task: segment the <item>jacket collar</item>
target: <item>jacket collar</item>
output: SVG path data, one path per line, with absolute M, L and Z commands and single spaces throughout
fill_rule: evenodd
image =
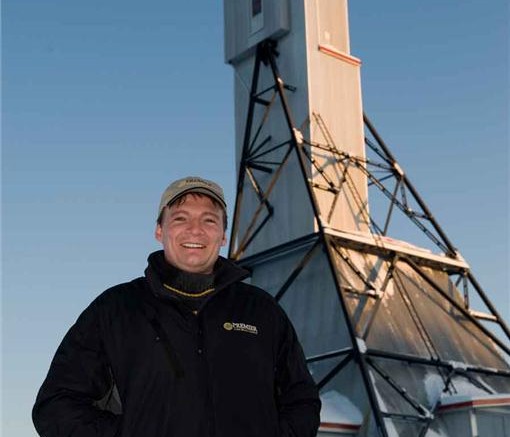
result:
M 215 264 L 214 273 L 214 281 L 215 293 L 216 293 L 236 282 L 242 281 L 250 275 L 249 271 L 239 266 L 232 261 L 220 256 Z M 151 253 L 148 258 L 148 265 L 145 271 L 145 276 L 153 293 L 157 296 L 167 298 L 176 298 L 163 288 L 163 281 L 155 267 L 155 259 L 164 255 L 162 250 Z

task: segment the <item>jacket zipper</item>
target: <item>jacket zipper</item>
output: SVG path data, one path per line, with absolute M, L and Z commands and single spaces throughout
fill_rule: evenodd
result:
M 174 372 L 177 379 L 180 379 L 184 377 L 184 370 L 176 353 L 168 337 L 163 329 L 159 321 L 156 317 L 149 319 L 149 321 L 157 335 L 156 341 L 161 341 L 168 359 L 170 366 Z
M 198 328 L 197 329 L 197 350 L 203 371 L 206 389 L 206 393 L 207 429 L 209 437 L 213 437 L 216 435 L 215 428 L 215 420 L 214 405 L 212 391 L 210 372 L 206 355 L 207 351 L 205 347 L 205 338 L 203 318 L 202 315 L 204 311 L 199 311 L 196 315 Z

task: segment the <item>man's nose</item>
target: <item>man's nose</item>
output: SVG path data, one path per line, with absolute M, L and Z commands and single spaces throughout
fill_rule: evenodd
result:
M 191 219 L 189 222 L 188 230 L 192 233 L 195 234 L 199 234 L 203 232 L 203 230 L 201 222 L 199 219 Z

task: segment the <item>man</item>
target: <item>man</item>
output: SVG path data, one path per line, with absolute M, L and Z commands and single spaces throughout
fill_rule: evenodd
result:
M 226 241 L 226 206 L 222 190 L 216 183 L 196 177 L 189 177 L 174 182 L 163 193 L 159 207 L 155 236 L 164 249 L 149 255 L 145 276 L 105 291 L 83 312 L 63 340 L 56 353 L 47 376 L 39 392 L 33 411 L 33 420 L 39 435 L 46 437 L 310 437 L 315 436 L 319 423 L 320 402 L 295 333 L 284 312 L 266 292 L 241 282 L 249 273 L 218 254 Z M 115 408 L 114 399 L 120 400 L 120 408 Z

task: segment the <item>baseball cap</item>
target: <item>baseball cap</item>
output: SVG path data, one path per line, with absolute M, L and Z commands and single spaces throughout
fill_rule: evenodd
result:
M 166 188 L 161 197 L 158 212 L 158 218 L 166 206 L 172 203 L 184 194 L 193 193 L 200 193 L 208 196 L 215 200 L 226 210 L 226 204 L 222 188 L 215 182 L 194 176 L 189 176 L 173 182 Z

